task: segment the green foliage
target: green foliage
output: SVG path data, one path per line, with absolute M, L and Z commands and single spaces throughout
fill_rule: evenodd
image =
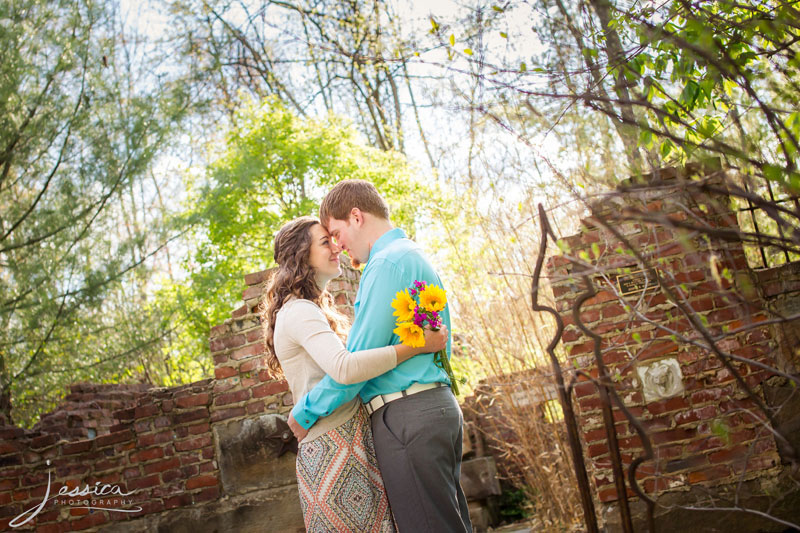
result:
M 159 299 L 165 308 L 175 308 L 192 341 L 193 359 L 207 358 L 207 340 L 210 327 L 223 322 L 240 303 L 244 275 L 272 267 L 272 238 L 283 223 L 302 215 L 317 215 L 319 203 L 326 192 L 338 181 L 348 178 L 360 178 L 374 183 L 390 205 L 393 223 L 413 232 L 414 220 L 432 198 L 429 190 L 418 184 L 403 157 L 395 152 L 386 152 L 365 145 L 351 126 L 334 116 L 319 120 L 299 118 L 274 98 L 260 102 L 253 101 L 237 113 L 234 127 L 228 132 L 225 153 L 209 167 L 203 181 L 191 183 L 192 192 L 184 218 L 198 225 L 195 236 L 196 248 L 186 265 L 191 274 L 189 281 L 172 284 L 163 290 Z
M 143 312 L 146 273 L 154 253 L 167 241 L 167 229 L 158 217 L 144 214 L 143 178 L 165 140 L 186 113 L 186 100 L 182 85 L 170 83 L 140 91 L 129 79 L 115 14 L 102 3 L 80 1 L 60 3 L 32 0 L 16 0 L 0 4 L 0 253 L 0 415 L 13 416 L 15 421 L 28 425 L 64 391 L 68 382 L 91 379 L 97 381 L 147 379 L 148 355 L 164 334 L 161 319 Z
M 513 522 L 522 520 L 530 516 L 531 502 L 528 498 L 527 491 L 516 487 L 505 486 L 499 498 L 499 513 L 504 521 Z

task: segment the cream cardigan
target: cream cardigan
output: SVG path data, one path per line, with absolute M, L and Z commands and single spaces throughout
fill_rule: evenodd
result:
M 339 337 L 334 333 L 320 308 L 310 300 L 294 299 L 286 303 L 277 314 L 274 332 L 274 347 L 294 399 L 299 400 L 319 382 L 326 374 L 341 384 L 351 384 L 363 382 L 393 369 L 396 365 L 396 351 L 390 346 L 348 353 Z M 339 407 L 328 416 L 319 419 L 302 442 L 308 442 L 348 421 L 357 411 L 361 398 L 357 397 Z

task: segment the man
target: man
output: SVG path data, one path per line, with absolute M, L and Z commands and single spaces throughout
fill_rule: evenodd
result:
M 446 373 L 433 362 L 433 353 L 415 357 L 399 365 L 393 370 L 366 382 L 347 386 L 339 384 L 327 376 L 295 405 L 288 422 L 300 440 L 314 423 L 357 395 L 361 397 L 370 415 L 377 457 L 393 513 L 401 532 L 472 532 L 467 503 L 460 482 L 463 415 L 450 389 Z M 356 351 L 398 343 L 399 339 L 393 332 L 395 320 L 391 303 L 396 293 L 410 287 L 416 279 L 442 286 L 441 280 L 417 244 L 407 238 L 404 232 L 390 224 L 388 206 L 371 183 L 361 180 L 346 180 L 337 184 L 326 196 L 320 208 L 320 218 L 334 239 L 348 254 L 354 264 L 365 263 L 355 303 L 355 317 L 347 342 L 348 351 Z M 445 309 L 441 314 L 444 323 L 450 328 L 449 312 Z

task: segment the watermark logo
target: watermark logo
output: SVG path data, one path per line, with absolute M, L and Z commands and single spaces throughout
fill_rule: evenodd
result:
M 141 512 L 142 507 L 124 508 L 116 506 L 132 505 L 132 499 L 124 499 L 137 491 L 125 492 L 117 485 L 97 483 L 93 486 L 85 485 L 82 489 L 79 485 L 72 489 L 65 485 L 60 488 L 57 494 L 51 497 L 51 473 L 48 468 L 48 481 L 45 496 L 39 504 L 25 511 L 10 521 L 9 525 L 13 528 L 21 526 L 27 523 L 39 514 L 52 499 L 54 504 L 69 505 L 75 508 L 80 508 L 92 510 L 102 510 L 129 513 Z M 50 460 L 47 460 L 47 465 L 50 466 Z

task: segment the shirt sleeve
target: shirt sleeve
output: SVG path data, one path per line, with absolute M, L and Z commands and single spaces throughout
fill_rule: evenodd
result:
M 349 385 L 344 385 L 336 382 L 327 374 L 312 390 L 307 393 L 296 403 L 291 412 L 295 420 L 305 429 L 310 429 L 318 419 L 329 415 L 339 407 L 356 397 L 366 382 Z
M 412 284 L 413 280 L 406 280 L 401 270 L 393 263 L 386 261 L 370 265 L 370 274 L 365 273 L 360 282 L 358 307 L 356 311 L 357 316 L 348 338 L 348 348 L 353 351 L 386 346 L 398 343 L 399 339 L 393 332 L 395 322 L 392 311 L 391 303 L 397 292 Z M 292 416 L 304 429 L 310 429 L 318 419 L 327 416 L 340 406 L 354 398 L 361 390 L 366 382 L 349 385 L 340 384 L 327 375 L 298 401 L 292 410 Z
M 397 360 L 395 349 L 390 344 L 376 348 L 350 352 L 344 346 L 340 338 L 331 328 L 321 309 L 312 302 L 301 300 L 295 302 L 287 319 L 290 320 L 293 340 L 302 346 L 326 374 L 336 382 L 345 385 L 350 385 L 362 382 L 384 373 L 394 368 Z

